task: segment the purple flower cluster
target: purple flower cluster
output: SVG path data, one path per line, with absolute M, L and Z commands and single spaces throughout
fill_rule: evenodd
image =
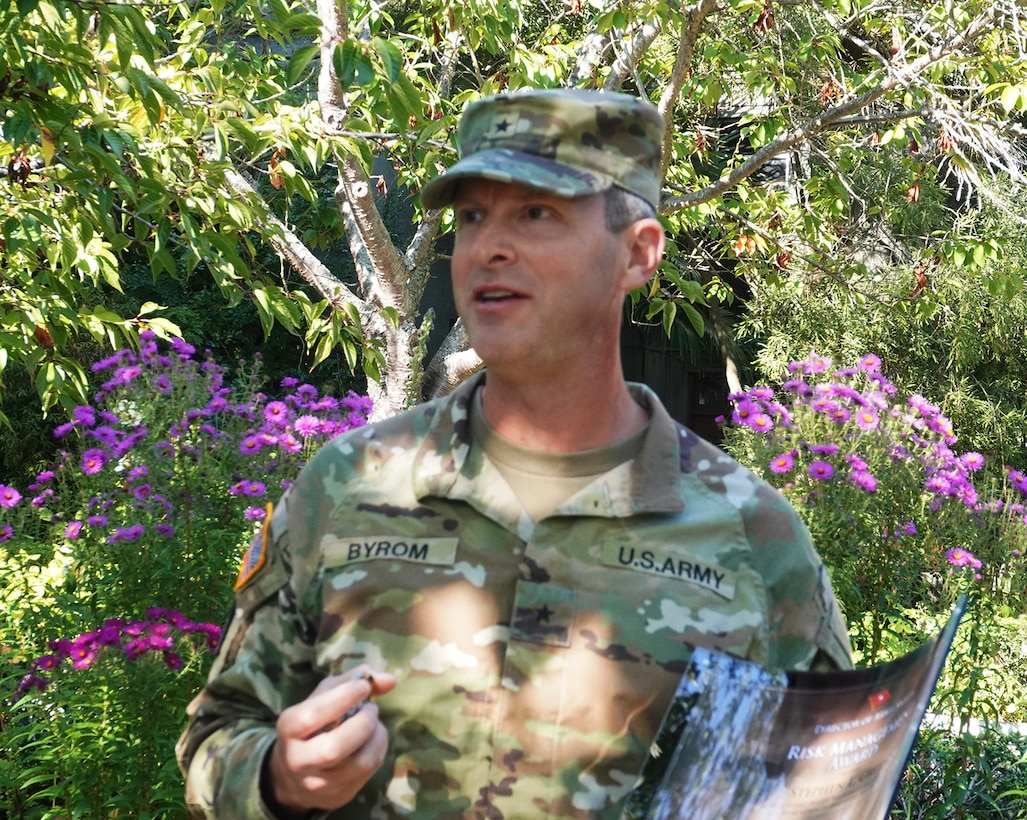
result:
M 900 467 L 920 478 L 920 492 L 928 512 L 938 512 L 951 498 L 982 528 L 982 517 L 999 512 L 1018 526 L 1027 524 L 1023 501 L 982 503 L 972 477 L 986 466 L 984 457 L 977 452 L 956 453 L 953 425 L 939 407 L 918 394 L 901 403 L 894 400 L 898 389 L 882 374 L 880 358 L 867 354 L 855 367 L 834 369 L 830 360 L 821 356 L 789 364 L 787 378 L 781 383 L 782 397 L 765 385 L 731 397 L 734 407 L 731 420 L 735 430 L 753 436 L 770 477 L 790 490 L 805 486 L 808 499 L 817 499 L 825 487 L 841 481 L 865 493 L 877 493 L 885 480 L 892 481 Z M 979 568 L 980 562 L 964 549 L 946 553 L 949 564 Z M 886 529 L 895 538 L 918 534 L 917 521 L 909 520 Z M 1027 495 L 1027 476 L 1015 470 L 1007 470 L 1008 483 L 1022 495 Z M 970 557 L 968 564 L 956 563 L 952 556 Z M 910 511 L 922 505 L 914 497 L 908 505 Z
M 182 656 L 176 649 L 178 640 L 185 636 L 202 635 L 207 649 L 214 651 L 220 639 L 221 628 L 213 624 L 192 622 L 177 611 L 155 606 L 147 611 L 145 620 L 108 619 L 98 630 L 84 633 L 72 639 L 58 639 L 49 642 L 50 652 L 35 659 L 30 670 L 19 683 L 17 697 L 31 690 L 44 691 L 51 681 L 50 675 L 68 661 L 75 670 L 90 668 L 104 651 L 119 654 L 131 662 L 149 653 L 159 653 L 165 665 L 174 672 L 182 668 Z
M 242 522 L 263 518 L 269 497 L 268 476 L 278 476 L 276 492 L 283 490 L 314 450 L 343 431 L 365 424 L 372 407 L 369 399 L 352 393 L 340 398 L 320 394 L 316 387 L 288 377 L 281 382 L 282 397 L 273 400 L 258 390 L 256 374 L 230 385 L 225 370 L 210 359 L 197 360 L 195 349 L 180 339 L 171 339 L 169 351 L 162 353 L 152 332 L 142 332 L 140 352 L 124 349 L 93 365 L 92 371 L 104 379 L 91 404 L 74 408 L 71 419 L 53 431 L 59 439 L 76 432 L 81 443 L 78 456 L 64 451 L 53 468 L 41 472 L 27 489 L 36 513 L 35 530 L 22 533 L 28 538 L 51 539 L 44 527 L 59 524 L 58 534 L 68 542 L 90 537 L 114 546 L 172 538 L 183 529 L 184 515 L 195 516 L 202 504 L 234 498 Z M 20 521 L 13 513 L 24 499 L 16 487 L 0 485 L 0 543 L 18 535 Z

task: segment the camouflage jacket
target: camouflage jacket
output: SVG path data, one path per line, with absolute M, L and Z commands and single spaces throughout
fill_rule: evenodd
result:
M 495 467 L 469 439 L 468 406 L 479 376 L 447 398 L 336 438 L 313 458 L 273 512 L 263 549 L 256 541 L 237 596 L 237 609 L 206 687 L 195 700 L 178 750 L 195 816 L 230 818 L 271 818 L 259 797 L 259 771 L 281 709 L 308 696 L 321 678 L 363 663 L 397 674 L 397 688 L 377 701 L 391 740 L 387 762 L 352 804 L 324 816 L 332 818 L 617 818 L 631 789 L 690 652 L 690 644 L 711 647 L 776 668 L 808 668 L 812 663 L 849 666 L 849 642 L 826 573 L 799 518 L 781 495 L 731 458 L 673 421 L 648 388 L 631 388 L 653 417 L 638 457 L 602 475 L 539 522 L 531 522 Z

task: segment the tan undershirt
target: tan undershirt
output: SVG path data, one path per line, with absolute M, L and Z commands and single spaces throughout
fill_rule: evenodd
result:
M 649 424 L 627 438 L 604 447 L 566 454 L 553 453 L 526 448 L 502 438 L 486 420 L 482 408 L 482 390 L 478 389 L 471 404 L 470 422 L 473 441 L 480 445 L 510 486 L 532 520 L 537 521 L 554 511 L 561 504 L 600 475 L 629 460 L 639 451 Z

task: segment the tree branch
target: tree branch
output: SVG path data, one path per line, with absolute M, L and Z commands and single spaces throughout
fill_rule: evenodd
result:
M 257 223 L 264 231 L 265 238 L 283 260 L 287 262 L 293 269 L 335 308 L 348 304 L 354 304 L 362 317 L 370 310 L 370 306 L 334 275 L 276 215 L 264 204 L 263 199 L 248 179 L 238 171 L 228 170 L 225 174 L 225 178 L 233 193 L 239 196 L 257 200 L 261 205 L 262 216 Z
M 729 191 L 766 164 L 769 160 L 818 134 L 837 127 L 896 88 L 912 86 L 926 69 L 953 53 L 976 37 L 990 30 L 1001 10 L 996 3 L 972 21 L 964 30 L 907 65 L 901 66 L 891 64 L 875 74 L 881 78 L 877 86 L 855 97 L 846 100 L 795 128 L 758 150 L 749 158 L 701 190 L 665 201 L 660 208 L 666 212 L 692 207 L 711 201 Z
M 347 228 L 347 234 L 352 253 L 363 260 L 361 280 L 367 296 L 378 301 L 381 306 L 395 307 L 404 316 L 417 312 L 418 304 L 412 304 L 406 285 L 409 272 L 392 239 L 376 206 L 372 189 L 366 174 L 357 159 L 350 155 L 338 156 L 339 182 L 336 191 L 336 199 L 340 206 L 345 202 L 350 211 Z
M 426 369 L 423 380 L 423 395 L 426 400 L 446 395 L 465 379 L 484 365 L 473 349 L 468 347 L 468 341 L 462 321 L 458 320 L 455 324 Z
M 318 79 L 318 100 L 322 118 L 329 130 L 339 131 L 345 121 L 347 108 L 342 87 L 335 73 L 333 56 L 335 48 L 345 42 L 348 36 L 348 15 L 347 0 L 317 0 L 317 10 L 322 23 L 320 47 L 320 67 Z
M 617 55 L 603 84 L 603 90 L 610 91 L 617 91 L 621 88 L 629 73 L 633 71 L 639 60 L 655 39 L 662 27 L 662 21 L 657 18 L 644 24 L 631 38 L 629 46 L 623 50 Z
M 675 63 L 669 81 L 665 87 L 657 106 L 666 124 L 663 142 L 661 179 L 665 178 L 672 152 L 673 136 L 673 110 L 681 91 L 685 78 L 691 75 L 691 70 L 695 48 L 703 23 L 717 5 L 716 0 L 700 0 L 697 4 L 685 12 Z

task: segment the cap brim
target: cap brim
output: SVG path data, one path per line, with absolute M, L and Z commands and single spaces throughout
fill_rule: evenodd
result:
M 593 171 L 588 171 L 535 155 L 502 149 L 497 149 L 473 154 L 461 160 L 425 185 L 420 194 L 421 204 L 428 210 L 439 209 L 453 204 L 460 180 L 471 178 L 480 178 L 501 182 L 518 184 L 566 198 L 585 196 L 605 191 L 613 185 L 612 177 Z

